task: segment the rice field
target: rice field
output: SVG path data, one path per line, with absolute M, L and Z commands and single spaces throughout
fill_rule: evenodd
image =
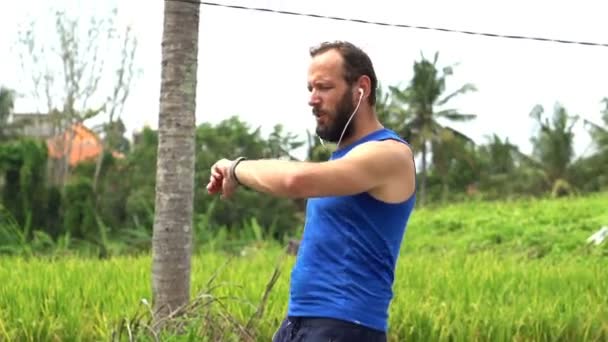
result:
M 390 314 L 389 340 L 394 341 L 608 341 L 608 247 L 587 245 L 585 239 L 603 225 L 608 226 L 608 194 L 582 198 L 490 203 L 470 203 L 415 211 L 398 265 Z M 151 340 L 151 335 L 135 328 L 147 318 L 151 296 L 151 258 L 147 255 L 98 260 L 65 256 L 48 258 L 0 257 L 0 341 L 76 341 Z M 192 270 L 192 299 L 214 297 L 216 302 L 195 308 L 180 335 L 165 335 L 161 340 L 237 340 L 237 325 L 244 327 L 255 312 L 276 265 L 281 272 L 269 295 L 260 319 L 246 327 L 260 341 L 269 341 L 285 313 L 288 293 L 289 273 L 295 257 L 286 255 L 281 247 L 269 243 L 248 249 L 246 255 L 231 256 L 219 251 L 208 251 L 194 256 Z M 207 284 L 217 270 L 212 285 Z

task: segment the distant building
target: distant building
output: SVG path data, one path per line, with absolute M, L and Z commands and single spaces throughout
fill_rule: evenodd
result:
M 48 114 L 40 113 L 13 113 L 11 117 L 11 125 L 13 126 L 16 135 L 45 139 L 49 139 L 54 135 L 53 124 Z
M 72 124 L 71 129 L 66 129 L 60 134 L 55 134 L 55 128 L 50 115 L 39 113 L 14 113 L 12 122 L 14 123 L 16 131 L 19 135 L 39 139 L 46 141 L 49 155 L 49 159 L 60 160 L 69 152 L 69 163 L 72 167 L 81 162 L 95 160 L 99 155 L 103 149 L 102 142 L 98 135 L 81 123 Z M 112 152 L 113 156 L 117 158 L 123 158 L 124 154 L 117 152 Z
M 99 155 L 103 148 L 102 143 L 98 135 L 81 123 L 71 125 L 71 130 L 66 130 L 63 134 L 47 139 L 47 144 L 49 151 L 49 157 L 55 159 L 61 159 L 69 152 L 69 162 L 70 166 L 74 166 L 78 163 L 91 160 L 95 160 Z M 112 154 L 115 158 L 124 158 L 123 154 L 119 152 L 113 151 Z M 71 144 L 67 143 L 71 140 Z

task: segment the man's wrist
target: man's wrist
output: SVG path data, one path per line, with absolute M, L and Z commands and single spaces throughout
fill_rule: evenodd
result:
M 236 168 L 240 162 L 247 159 L 246 157 L 237 157 L 232 163 L 230 169 L 230 177 L 234 179 L 237 184 L 242 185 L 236 174 Z

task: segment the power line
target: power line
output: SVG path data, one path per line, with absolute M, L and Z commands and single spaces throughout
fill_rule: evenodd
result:
M 196 4 L 219 7 L 245 10 L 296 16 L 310 17 L 315 18 L 358 23 L 382 26 L 390 27 L 405 28 L 436 31 L 472 35 L 484 36 L 496 38 L 527 40 L 539 41 L 555 43 L 580 45 L 604 47 L 608 47 L 608 43 L 603 43 L 584 41 L 577 41 L 539 37 L 512 35 L 508 35 L 493 33 L 451 29 L 445 28 L 403 24 L 398 24 L 366 20 L 362 19 L 338 17 L 334 16 L 329 16 L 311 13 L 305 13 L 265 8 L 251 7 L 239 5 L 231 5 L 212 2 L 193 0 L 164 0 L 169 1 Z

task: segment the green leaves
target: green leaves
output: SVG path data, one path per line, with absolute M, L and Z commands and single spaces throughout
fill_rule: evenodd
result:
M 560 180 L 565 183 L 570 178 L 569 171 L 569 167 L 573 161 L 574 149 L 574 137 L 573 126 L 578 120 L 578 116 L 570 116 L 564 107 L 556 103 L 554 109 L 552 118 L 543 117 L 544 109 L 542 106 L 535 106 L 529 115 L 535 119 L 538 125 L 538 130 L 536 135 L 531 138 L 533 145 L 533 155 L 541 165 L 545 174 L 550 187 L 554 187 L 554 183 Z

